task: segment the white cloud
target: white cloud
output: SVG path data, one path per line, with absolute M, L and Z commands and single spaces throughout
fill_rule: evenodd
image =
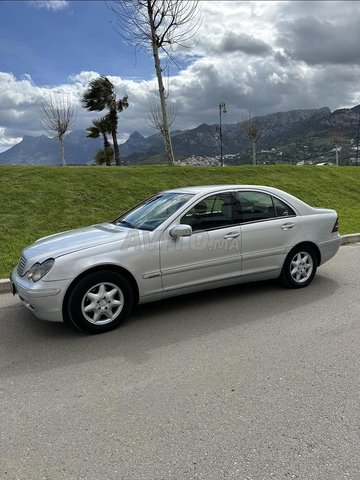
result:
M 25 135 L 32 135 L 36 136 L 44 134 L 40 120 L 40 103 L 50 93 L 63 95 L 70 99 L 76 107 L 77 113 L 76 129 L 85 129 L 91 124 L 91 120 L 101 115 L 101 112 L 89 112 L 81 107 L 81 97 L 90 80 L 99 76 L 99 72 L 82 72 L 71 76 L 68 83 L 50 87 L 40 87 L 34 84 L 29 76 L 23 75 L 21 79 L 17 79 L 12 73 L 0 72 L 0 149 L 16 143 Z M 110 81 L 114 84 L 119 98 L 129 95 L 130 108 L 121 113 L 119 120 L 119 138 L 125 140 L 136 128 L 148 134 L 154 133 L 147 125 L 147 116 L 148 106 L 155 95 L 156 89 L 156 80 L 136 82 L 118 77 L 109 76 Z
M 33 0 L 31 1 L 27 1 L 28 5 L 41 9 L 45 9 L 56 12 L 59 11 L 66 9 L 69 5 L 69 2 L 65 0 Z
M 360 2 L 233 2 L 202 1 L 203 21 L 197 36 L 197 48 L 180 51 L 188 60 L 188 66 L 169 78 L 170 92 L 169 100 L 176 104 L 177 116 L 173 129 L 184 129 L 194 127 L 205 122 L 210 124 L 218 122 L 218 103 L 224 100 L 228 106 L 227 123 L 237 123 L 250 110 L 260 115 L 285 110 L 328 106 L 332 109 L 360 104 L 360 56 L 358 52 L 358 33 L 353 29 L 347 30 L 360 15 Z M 0 126 L 6 129 L 0 137 L 0 148 L 13 139 L 17 139 L 26 134 L 41 135 L 38 107 L 40 101 L 47 92 L 59 92 L 71 97 L 78 110 L 76 128 L 85 129 L 99 113 L 85 111 L 80 104 L 80 98 L 88 83 L 100 74 L 95 71 L 74 72 L 66 83 L 50 87 L 38 87 L 26 73 L 17 79 L 10 73 L 0 72 Z M 154 75 L 154 79 L 144 80 L 108 76 L 115 86 L 119 96 L 129 95 L 129 108 L 119 115 L 119 137 L 123 140 L 136 129 L 146 135 L 154 132 L 148 125 L 148 113 L 151 104 L 157 97 L 157 82 Z M 327 36 L 331 41 L 314 44 L 319 35 Z M 347 57 L 342 57 L 342 51 L 347 51 Z
M 0 142 L 1 148 L 0 146 L 0 151 L 3 151 L 12 146 L 18 143 L 22 140 L 22 137 L 12 137 L 7 135 L 7 129 L 3 127 L 0 126 Z

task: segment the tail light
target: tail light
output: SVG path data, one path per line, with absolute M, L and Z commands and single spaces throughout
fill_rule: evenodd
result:
M 339 217 L 337 217 L 336 221 L 332 230 L 332 233 L 335 233 L 339 231 Z

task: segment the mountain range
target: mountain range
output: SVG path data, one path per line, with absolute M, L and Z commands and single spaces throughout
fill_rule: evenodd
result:
M 318 156 L 332 150 L 331 139 L 335 134 L 341 134 L 344 143 L 350 144 L 358 141 L 360 120 L 360 104 L 352 108 L 342 109 L 332 111 L 328 108 L 295 110 L 270 114 L 254 118 L 263 132 L 256 147 L 258 151 L 263 153 L 263 159 L 274 158 L 264 153 L 271 152 L 282 152 L 280 161 L 292 163 L 305 158 L 300 154 L 306 147 L 306 156 Z M 23 140 L 6 151 L 0 154 L 0 165 L 60 165 L 59 141 L 44 136 L 36 137 L 24 136 Z M 209 125 L 204 123 L 193 129 L 172 131 L 172 140 L 175 156 L 179 161 L 191 156 L 217 157 L 220 149 L 217 124 Z M 165 161 L 163 141 L 161 135 L 157 134 L 145 137 L 135 130 L 119 148 L 125 164 L 161 163 Z M 246 134 L 245 121 L 234 124 L 223 124 L 223 151 L 231 160 L 232 164 L 251 163 L 251 144 Z M 102 147 L 101 139 L 86 139 L 86 131 L 75 130 L 65 137 L 65 157 L 68 165 L 93 165 L 95 152 Z M 274 163 L 270 160 L 263 163 Z

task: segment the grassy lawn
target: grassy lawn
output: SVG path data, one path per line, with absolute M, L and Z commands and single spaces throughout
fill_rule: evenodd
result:
M 150 166 L 143 167 L 0 167 L 1 228 L 0 233 L 0 278 L 8 277 L 10 270 L 17 262 L 23 247 L 31 243 L 39 237 L 77 227 L 105 221 L 114 218 L 129 207 L 158 191 L 181 186 L 207 184 L 260 184 L 272 186 L 285 190 L 314 206 L 334 208 L 338 211 L 340 218 L 340 230 L 342 234 L 360 232 L 360 167 L 344 167 L 340 168 L 305 166 L 284 166 L 196 167 L 184 167 Z

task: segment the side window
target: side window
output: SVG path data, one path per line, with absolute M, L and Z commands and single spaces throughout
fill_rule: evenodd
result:
M 237 205 L 234 209 L 234 216 L 237 212 L 241 222 L 247 222 L 267 219 L 272 218 L 291 216 L 297 216 L 293 209 L 286 204 L 281 200 L 265 193 L 252 191 L 235 192 L 235 198 L 237 202 Z
M 242 222 L 246 222 L 266 219 L 275 217 L 275 211 L 274 206 L 271 195 L 260 192 L 250 191 L 245 191 L 243 192 L 236 192 L 235 196 L 241 207 Z
M 194 206 L 181 218 L 180 223 L 190 225 L 194 231 L 225 227 L 233 224 L 233 210 L 234 200 L 231 193 L 223 193 L 221 194 L 212 195 L 200 201 Z
M 280 200 L 274 197 L 273 198 L 274 205 L 275 209 L 275 212 L 277 217 L 293 216 L 297 216 L 296 215 L 292 208 L 291 208 L 286 204 Z

